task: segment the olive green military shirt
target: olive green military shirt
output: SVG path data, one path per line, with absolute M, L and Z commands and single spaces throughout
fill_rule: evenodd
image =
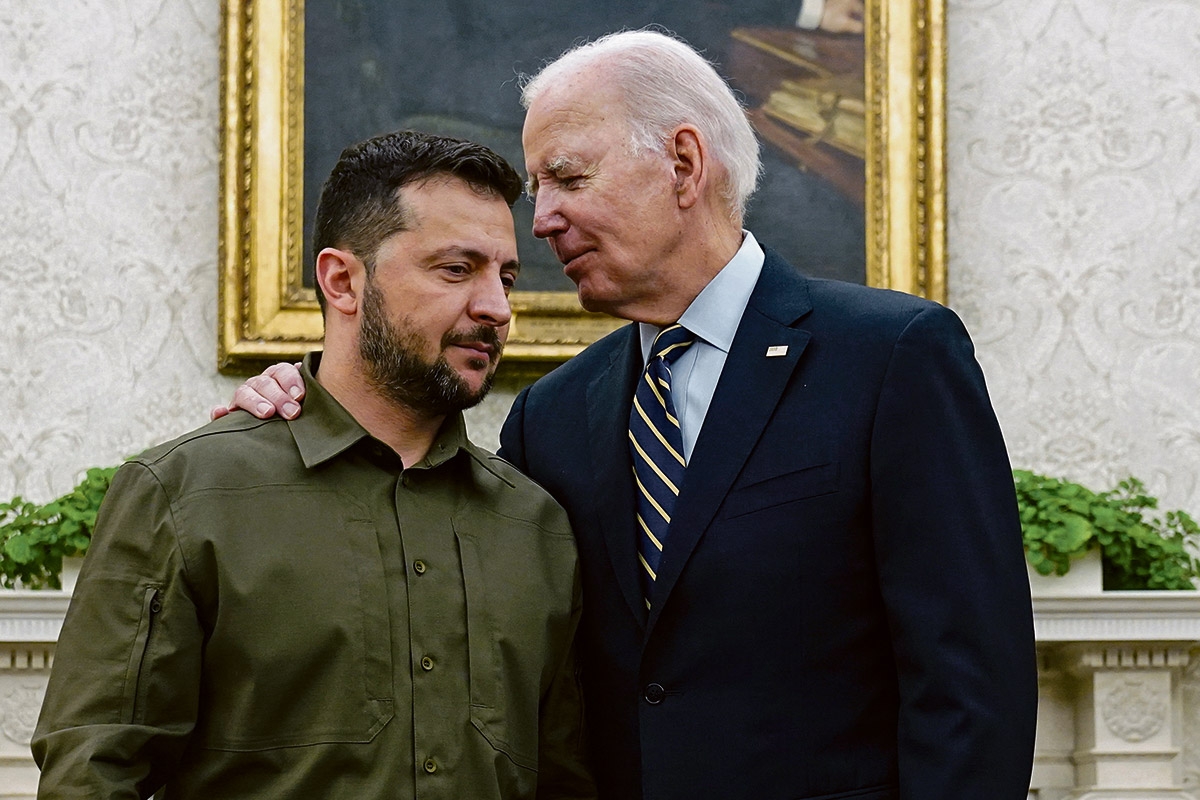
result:
M 581 707 L 571 645 L 581 610 L 575 544 L 564 512 L 545 492 L 502 460 L 469 443 L 461 414 L 447 420 L 425 460 L 405 470 L 395 452 L 370 436 L 304 369 L 308 397 L 299 419 L 262 421 L 238 412 L 147 452 L 121 467 L 106 498 L 61 634 L 32 750 L 42 772 L 38 798 L 197 798 L 482 800 L 592 797 L 591 782 L 580 760 Z

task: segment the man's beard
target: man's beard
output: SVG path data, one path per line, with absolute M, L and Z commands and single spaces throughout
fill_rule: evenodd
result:
M 422 354 L 424 341 L 417 331 L 393 324 L 385 313 L 382 293 L 369 277 L 364 285 L 361 328 L 359 334 L 359 350 L 368 382 L 385 397 L 413 410 L 435 416 L 442 416 L 469 408 L 481 402 L 493 386 L 494 368 L 486 377 L 478 390 L 473 390 L 445 359 L 444 352 L 448 346 L 462 342 L 481 342 L 494 347 L 493 362 L 498 361 L 503 345 L 494 327 L 482 325 L 465 332 L 449 332 L 442 337 L 441 346 L 442 352 L 434 362 L 424 361 Z

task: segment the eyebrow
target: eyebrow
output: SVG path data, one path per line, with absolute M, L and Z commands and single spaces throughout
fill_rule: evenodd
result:
M 548 160 L 545 164 L 542 171 L 556 177 L 565 170 L 576 166 L 580 163 L 580 159 L 565 155 L 558 155 Z M 536 196 L 539 183 L 536 174 L 530 174 L 526 181 L 525 190 L 529 196 Z
M 448 246 L 430 254 L 425 261 L 431 263 L 447 257 L 461 257 L 476 263 L 485 263 L 490 260 L 490 256 L 484 252 L 471 248 L 456 246 Z M 501 264 L 501 269 L 520 273 L 521 267 L 519 260 L 511 260 Z

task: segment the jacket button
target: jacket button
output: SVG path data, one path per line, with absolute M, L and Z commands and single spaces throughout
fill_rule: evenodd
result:
M 421 560 L 415 560 L 413 563 L 413 568 L 415 572 L 419 575 L 424 574 L 426 570 L 426 564 Z
M 428 656 L 426 656 L 421 659 L 420 663 L 422 668 L 426 671 L 432 670 L 434 666 L 434 662 L 432 658 Z
M 656 705 L 661 703 L 665 697 L 666 693 L 664 688 L 659 683 L 650 683 L 645 687 L 643 695 L 646 702 L 652 705 Z
M 424 761 L 423 768 L 427 773 L 432 774 L 436 772 L 438 767 L 436 761 L 432 758 L 428 758 Z

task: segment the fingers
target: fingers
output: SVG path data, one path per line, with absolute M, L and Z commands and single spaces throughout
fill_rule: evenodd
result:
M 236 389 L 230 405 L 217 405 L 210 410 L 210 420 L 216 420 L 236 409 L 242 409 L 261 419 L 267 419 L 278 413 L 285 419 L 294 419 L 301 411 L 299 403 L 305 397 L 305 385 L 299 370 L 300 364 L 277 363 L 269 367 L 261 374 L 249 378 Z
M 294 418 L 299 411 L 299 407 L 272 377 L 265 373 L 248 379 L 235 390 L 232 406 L 243 409 L 261 419 L 267 419 L 278 412 L 285 418 Z
M 291 399 L 299 401 L 303 399 L 305 392 L 305 385 L 299 370 L 300 364 L 277 363 L 268 367 L 262 375 L 272 378 Z

